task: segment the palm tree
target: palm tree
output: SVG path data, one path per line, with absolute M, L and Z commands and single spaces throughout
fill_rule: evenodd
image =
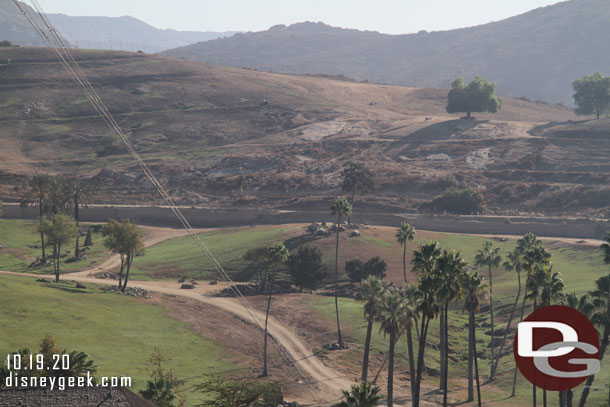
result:
M 362 282 L 358 290 L 358 298 L 367 302 L 364 304 L 364 318 L 368 321 L 364 350 L 362 369 L 361 383 L 367 383 L 369 356 L 370 346 L 373 324 L 379 313 L 379 306 L 387 287 L 378 277 L 371 276 Z
M 494 367 L 493 367 L 495 342 L 494 331 L 493 291 L 493 285 L 492 268 L 496 268 L 500 265 L 501 259 L 499 248 L 493 248 L 493 243 L 490 241 L 485 241 L 482 249 L 478 250 L 475 256 L 475 264 L 479 267 L 488 267 L 489 275 L 489 296 L 491 327 L 491 337 L 490 380 L 494 380 Z
M 388 362 L 387 403 L 387 407 L 393 407 L 393 381 L 394 367 L 395 345 L 408 320 L 414 319 L 414 310 L 406 304 L 404 296 L 396 289 L 388 289 L 383 297 L 379 307 L 379 311 L 378 320 L 381 322 L 380 331 L 384 333 L 384 337 L 388 334 L 390 338 L 389 347 Z
M 536 266 L 533 273 L 529 275 L 527 282 L 527 298 L 533 301 L 535 311 L 538 307 L 538 299 L 540 299 L 540 306 L 549 306 L 553 301 L 557 301 L 563 299 L 562 291 L 565 285 L 559 276 L 559 272 L 552 272 L 552 264 L 541 264 Z M 536 387 L 533 385 L 533 405 L 536 406 Z M 543 405 L 546 407 L 547 403 L 546 390 L 543 390 Z
M 437 303 L 437 288 L 442 283 L 439 279 L 438 273 L 433 273 L 436 262 L 441 254 L 441 248 L 438 242 L 434 241 L 432 242 L 425 242 L 420 245 L 418 250 L 414 251 L 411 263 L 413 271 L 418 274 L 417 301 L 416 311 L 420 315 L 419 340 L 415 385 L 415 392 L 413 395 L 413 406 L 418 407 L 425 353 L 427 334 L 430 320 L 436 318 L 439 312 L 439 307 Z
M 535 268 L 546 264 L 550 263 L 551 254 L 544 248 L 541 240 L 537 239 L 533 233 L 528 233 L 517 241 L 517 246 L 522 253 L 523 257 L 522 264 L 522 270 L 527 270 L 527 278 L 529 279 Z M 526 304 L 528 297 L 527 292 L 528 288 L 526 284 L 520 315 L 520 322 L 523 321 Z M 513 377 L 513 381 L 511 397 L 515 397 L 516 388 L 517 372 L 518 370 L 515 362 Z M 535 391 L 535 387 L 533 387 L 533 391 Z
M 579 297 L 574 293 L 565 296 L 563 305 L 573 308 L 577 310 L 590 319 L 592 315 L 595 310 L 595 306 L 589 299 L 588 293 Z M 560 392 L 560 407 L 572 407 L 573 394 L 573 390 L 571 389 L 564 391 Z
M 268 296 L 266 311 L 264 334 L 264 366 L 261 376 L 264 377 L 268 376 L 267 350 L 268 348 L 267 342 L 268 336 L 268 320 L 272 298 L 274 274 L 269 272 L 282 264 L 286 263 L 288 261 L 290 254 L 284 243 L 277 243 L 267 248 L 266 260 L 269 265 L 265 272 L 265 285 Z
M 49 194 L 49 187 L 51 176 L 48 174 L 36 173 L 30 177 L 28 182 L 30 189 L 22 199 L 20 205 L 25 206 L 31 202 L 39 208 L 39 221 L 42 219 L 46 210 L 47 202 Z M 42 258 L 42 263 L 46 262 L 45 243 L 44 235 L 43 231 L 40 231 Z
M 49 178 L 47 203 L 50 214 L 53 215 L 60 213 L 67 214 L 71 208 L 72 202 L 66 184 L 58 177 L 53 176 Z
M 406 222 L 402 222 L 396 233 L 396 237 L 397 241 L 403 248 L 403 272 L 404 282 L 407 282 L 406 267 L 406 257 L 407 241 L 413 241 L 415 233 L 415 229 L 411 225 Z
M 360 385 L 351 385 L 351 391 L 342 390 L 344 400 L 333 406 L 335 407 L 373 407 L 377 406 L 379 401 L 384 397 L 379 394 L 380 388 L 374 384 L 361 382 Z
M 505 271 L 515 271 L 517 274 L 518 286 L 518 290 L 507 324 L 497 356 L 495 361 L 491 361 L 493 368 L 492 375 L 495 376 L 499 362 L 512 322 L 520 297 L 522 289 L 521 278 L 521 273 L 523 261 L 523 253 L 521 247 L 517 247 L 511 252 L 507 254 L 507 259 L 503 264 Z
M 338 343 L 340 347 L 344 347 L 341 330 L 340 323 L 338 301 L 338 263 L 339 241 L 340 225 L 342 217 L 350 216 L 352 209 L 351 204 L 343 197 L 338 197 L 331 207 L 331 213 L 333 216 L 337 216 L 336 231 L 336 242 L 335 265 L 335 285 L 334 283 L 336 313 L 338 336 Z
M 416 372 L 413 348 L 412 331 L 414 326 L 417 333 L 417 322 L 418 316 L 416 308 L 411 308 L 412 311 L 409 317 L 405 319 L 405 326 L 407 337 L 407 345 L 410 374 L 410 379 L 412 400 L 416 392 L 415 385 Z M 410 305 L 411 307 L 416 306 L 418 293 L 416 287 L 405 283 L 400 292 L 406 304 Z
M 462 274 L 461 284 L 461 288 L 464 299 L 464 308 L 469 314 L 469 321 L 468 325 L 469 329 L 468 364 L 468 401 L 474 400 L 473 371 L 474 363 L 476 358 L 475 314 L 480 311 L 480 302 L 486 299 L 488 295 L 487 286 L 483 281 L 483 276 L 477 272 L 471 272 Z M 478 373 L 476 379 L 477 383 L 478 405 L 481 405 L 480 387 Z
M 602 333 L 600 346 L 599 359 L 601 364 L 610 343 L 610 275 L 599 278 L 595 283 L 597 287 L 590 294 L 595 311 L 591 317 L 591 321 L 601 329 Z M 580 399 L 579 407 L 584 407 L 586 403 L 591 386 L 596 376 L 592 374 L 587 380 Z M 610 235 L 606 239 L 607 242 L 601 246 L 605 253 L 605 259 L 608 259 L 608 252 L 606 246 L 609 242 Z M 610 260 L 605 263 L 610 264 Z M 610 399 L 610 389 L 609 391 L 609 401 Z
M 90 192 L 78 179 L 74 179 L 68 182 L 67 187 L 68 194 L 72 201 L 72 206 L 74 210 L 74 217 L 76 224 L 77 229 L 75 245 L 75 249 L 74 256 L 79 258 L 80 254 L 79 241 L 80 236 L 79 223 L 79 207 L 82 205 L 86 206 L 89 200 L 90 196 Z
M 449 349 L 448 342 L 448 321 L 449 305 L 459 294 L 459 287 L 460 277 L 463 273 L 467 264 L 463 259 L 460 253 L 454 250 L 448 251 L 444 249 L 441 255 L 436 262 L 435 270 L 441 283 L 437 288 L 437 296 L 441 304 L 441 359 L 441 388 L 443 391 L 443 406 L 447 407 L 448 375 L 448 353 Z

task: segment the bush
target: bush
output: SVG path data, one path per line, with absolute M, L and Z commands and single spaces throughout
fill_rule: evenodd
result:
M 379 257 L 374 257 L 363 263 L 360 259 L 354 259 L 346 262 L 345 266 L 345 270 L 349 277 L 352 283 L 360 282 L 370 276 L 375 276 L 381 279 L 386 276 L 387 266 L 386 262 Z
M 450 188 L 441 195 L 436 197 L 431 201 L 421 205 L 420 209 L 425 211 L 446 212 L 458 214 L 480 214 L 485 212 L 486 208 L 483 195 L 478 191 L 472 188 L 466 188 L 462 189 L 456 188 Z

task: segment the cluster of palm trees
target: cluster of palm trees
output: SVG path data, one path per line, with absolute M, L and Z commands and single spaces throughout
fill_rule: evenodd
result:
M 22 197 L 21 204 L 23 206 L 33 205 L 38 207 L 40 221 L 47 217 L 51 219 L 57 215 L 72 215 L 77 229 L 79 224 L 79 208 L 88 203 L 91 195 L 88 189 L 77 179 L 65 179 L 45 173 L 35 173 L 28 181 L 29 188 L 26 194 Z M 47 256 L 45 248 L 45 235 L 44 231 L 40 231 L 41 249 L 41 262 L 46 264 Z M 75 246 L 74 257 L 80 257 L 80 247 L 79 243 L 80 233 L 75 233 Z
M 477 403 L 481 405 L 480 383 L 475 335 L 477 326 L 475 316 L 481 309 L 481 303 L 489 301 L 491 328 L 489 381 L 494 380 L 501 358 L 511 352 L 504 352 L 509 333 L 521 299 L 520 322 L 524 319 L 526 309 L 531 305 L 533 309 L 554 304 L 563 304 L 576 308 L 589 317 L 600 330 L 601 340 L 600 361 L 603 357 L 610 343 L 610 275 L 596 281 L 596 289 L 579 298 L 572 294 L 564 295 L 565 285 L 559 273 L 553 270 L 550 253 L 533 233 L 528 233 L 517 241 L 516 248 L 507 254 L 503 263 L 499 248 L 494 248 L 492 241 L 486 241 L 481 249 L 476 252 L 474 263 L 479 269 L 488 269 L 489 282 L 476 270 L 469 270 L 460 252 L 443 249 L 437 241 L 424 241 L 413 253 L 411 264 L 412 270 L 417 276 L 417 283 L 398 288 L 375 277 L 370 277 L 362 282 L 358 291 L 358 298 L 364 301 L 364 317 L 367 323 L 362 366 L 361 385 L 352 387 L 352 395 L 362 399 L 367 391 L 374 395 L 375 402 L 355 404 L 375 406 L 379 397 L 375 384 L 380 372 L 370 382 L 369 378 L 369 359 L 374 323 L 378 321 L 381 333 L 390 338 L 387 359 L 387 406 L 393 406 L 394 400 L 393 384 L 395 349 L 401 337 L 405 336 L 406 340 L 410 377 L 412 406 L 419 406 L 429 325 L 431 320 L 438 318 L 440 325 L 440 389 L 443 394 L 443 405 L 447 406 L 449 358 L 449 329 L 450 306 L 459 301 L 468 315 L 468 402 L 475 399 L 475 382 L 477 393 Z M 501 263 L 506 271 L 516 272 L 518 289 L 499 347 L 495 346 L 493 306 L 493 269 L 499 269 Z M 403 247 L 403 272 L 406 277 L 406 241 L 412 240 L 415 230 L 404 222 L 396 233 L 397 240 Z M 572 407 L 572 391 L 559 393 L 559 407 Z M 594 378 L 590 376 L 581 395 L 579 407 L 584 407 Z M 610 264 L 610 233 L 603 246 L 606 264 Z M 513 397 L 515 393 L 517 369 L 515 364 L 513 383 Z M 532 402 L 535 407 L 537 394 L 534 386 L 532 393 Z M 543 391 L 542 404 L 547 407 L 547 394 Z M 524 288 L 521 279 L 521 272 L 527 273 Z M 413 330 L 416 335 L 416 342 L 413 337 Z

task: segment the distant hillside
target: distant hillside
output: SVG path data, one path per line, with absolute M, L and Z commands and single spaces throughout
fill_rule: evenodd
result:
M 62 14 L 48 14 L 50 20 L 62 35 L 75 45 L 81 48 L 125 50 L 131 51 L 142 50 L 148 52 L 155 52 L 208 40 L 216 39 L 220 37 L 232 35 L 236 32 L 207 32 L 166 30 L 158 29 L 140 20 L 129 16 L 117 17 L 75 17 Z
M 571 82 L 578 77 L 597 71 L 610 73 L 610 22 L 610 3 L 606 0 L 571 0 L 535 10 L 509 19 L 475 27 L 441 32 L 423 32 L 407 35 L 391 35 L 330 27 L 321 23 L 300 23 L 288 27 L 280 25 L 263 32 L 250 32 L 169 51 L 168 55 L 175 55 L 209 63 L 290 73 L 327 74 L 341 74 L 359 80 L 367 79 L 372 82 L 429 87 L 448 87 L 453 77 L 462 76 L 468 79 L 478 74 L 497 82 L 499 91 L 503 96 L 537 99 L 553 102 L 572 103 Z
M 344 163 L 355 160 L 366 163 L 375 175 L 377 187 L 373 194 L 358 197 L 358 210 L 402 213 L 416 210 L 449 186 L 470 187 L 482 190 L 491 213 L 502 214 L 539 212 L 603 216 L 610 214 L 610 119 L 579 121 L 568 108 L 503 97 L 503 109 L 497 114 L 476 114 L 476 120 L 461 120 L 445 111 L 448 89 L 426 89 L 370 84 L 308 76 L 286 75 L 209 65 L 186 60 L 129 52 L 76 50 L 73 54 L 133 144 L 175 200 L 181 205 L 319 210 L 327 212 L 328 200 L 340 193 L 340 174 Z M 151 204 L 156 201 L 148 180 L 111 135 L 78 86 L 68 76 L 49 49 L 0 48 L 0 201 L 17 202 L 27 189 L 27 176 L 36 171 L 78 176 L 95 192 L 95 203 Z
M 43 41 L 27 20 L 11 0 L 0 0 L 0 41 L 7 40 L 14 44 L 25 46 L 44 46 Z M 31 11 L 32 15 L 35 15 L 35 12 L 27 6 Z

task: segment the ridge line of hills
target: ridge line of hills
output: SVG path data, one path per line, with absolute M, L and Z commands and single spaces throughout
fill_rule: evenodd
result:
M 610 53 L 602 51 L 610 48 L 610 10 L 607 0 L 570 0 L 537 9 L 503 20 L 473 27 L 437 32 L 422 32 L 415 34 L 394 35 L 332 27 L 322 23 L 305 22 L 287 26 L 278 24 L 267 31 L 239 33 L 229 38 L 223 38 L 169 50 L 165 54 L 213 64 L 285 73 L 341 75 L 360 81 L 422 87 L 445 88 L 459 75 L 467 80 L 479 75 L 496 82 L 499 94 L 509 97 L 521 97 L 569 105 L 573 104 L 571 84 L 575 79 L 594 72 L 610 73 Z

